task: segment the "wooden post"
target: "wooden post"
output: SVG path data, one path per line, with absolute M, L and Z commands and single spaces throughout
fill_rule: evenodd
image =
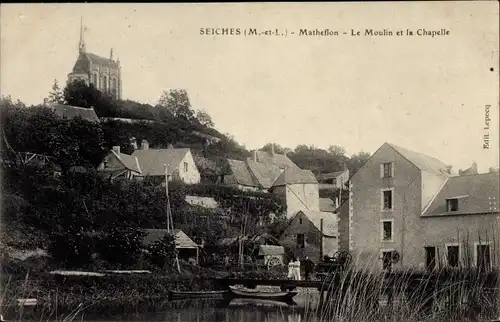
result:
M 175 234 L 174 230 L 173 219 L 171 212 L 168 187 L 168 171 L 167 164 L 165 164 L 165 189 L 167 201 L 167 229 L 168 233 Z M 177 267 L 178 272 L 180 273 L 180 265 L 178 257 L 177 248 L 177 246 L 175 250 L 176 257 L 175 259 Z
M 320 253 L 319 260 L 321 261 L 323 257 L 323 219 L 320 219 Z

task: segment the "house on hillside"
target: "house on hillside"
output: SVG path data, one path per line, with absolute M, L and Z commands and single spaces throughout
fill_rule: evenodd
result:
M 338 230 L 337 215 L 330 213 L 315 211 L 299 211 L 291 219 L 288 225 L 281 236 L 280 240 L 283 245 L 289 249 L 293 250 L 295 256 L 307 256 L 316 263 L 322 259 L 324 255 L 332 256 L 338 249 Z
M 188 261 L 192 262 L 197 265 L 199 261 L 199 248 L 202 246 L 197 244 L 188 236 L 180 229 L 174 229 L 175 242 L 178 253 L 179 258 Z M 146 234 L 142 242 L 142 246 L 145 248 L 157 241 L 162 240 L 168 233 L 168 229 L 145 229 Z
M 142 174 L 138 158 L 134 156 L 128 155 L 120 152 L 120 146 L 114 146 L 104 158 L 96 169 L 102 173 L 109 174 L 112 181 L 117 178 L 133 179 L 137 179 L 142 178 Z
M 230 185 L 246 191 L 268 191 L 272 186 L 274 182 L 279 176 L 281 174 L 281 170 L 277 167 L 273 165 L 268 165 L 250 160 L 242 161 L 238 160 L 228 159 L 227 162 L 229 171 L 219 177 L 218 183 L 226 185 Z
M 285 197 L 287 208 L 287 217 L 290 218 L 295 215 L 299 211 L 307 211 L 318 212 L 320 211 L 318 183 L 312 172 L 309 170 L 303 170 L 299 168 L 293 168 L 291 167 L 284 171 L 273 184 L 271 192 Z
M 74 118 L 79 117 L 90 122 L 98 123 L 100 121 L 93 107 L 89 108 L 79 107 L 61 104 L 55 103 L 50 103 L 46 100 L 44 100 L 44 106 L 52 110 L 60 119 L 70 120 Z
M 349 249 L 358 265 L 378 270 L 393 268 L 408 268 L 433 269 L 439 264 L 451 266 L 457 266 L 467 264 L 484 267 L 500 266 L 498 257 L 499 239 L 495 237 L 500 235 L 500 225 L 498 205 L 499 193 L 499 173 L 493 173 L 459 176 L 452 174 L 450 167 L 438 159 L 385 142 L 351 178 L 349 201 L 342 212 L 340 227 L 349 226 Z M 345 216 L 346 207 L 348 211 L 347 222 Z
M 260 150 L 256 150 L 252 151 L 253 157 L 249 158 L 256 162 L 262 163 L 268 165 L 272 165 L 277 167 L 283 170 L 290 168 L 300 168 L 290 159 L 289 159 L 287 155 L 283 154 L 275 153 L 274 150 L 274 146 L 272 146 L 272 150 L 269 152 Z
M 338 189 L 345 188 L 345 184 L 349 181 L 349 169 L 344 170 L 330 173 L 324 173 L 317 175 L 317 179 L 321 189 Z
M 287 216 L 290 218 L 300 210 L 309 211 L 320 211 L 318 182 L 311 171 L 301 169 L 290 160 L 286 155 L 276 154 L 272 152 L 258 151 L 253 152 L 254 157 L 244 161 L 228 159 L 227 162 L 229 171 L 225 174 L 220 176 L 218 183 L 230 185 L 243 190 L 268 192 L 280 195 L 285 198 L 287 206 Z
M 141 172 L 145 179 L 150 180 L 157 184 L 163 183 L 165 179 L 165 165 L 167 165 L 168 176 L 169 180 L 176 179 L 188 184 L 196 184 L 200 182 L 200 173 L 194 161 L 193 156 L 189 148 L 150 149 L 147 140 L 142 140 L 140 148 L 132 153 L 132 157 L 136 157 L 139 161 Z

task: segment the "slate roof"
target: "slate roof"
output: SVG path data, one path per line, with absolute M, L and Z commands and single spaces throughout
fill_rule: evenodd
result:
M 271 255 L 269 256 L 278 255 L 284 255 L 285 253 L 284 247 L 282 246 L 264 245 L 260 245 L 259 247 L 259 251 L 258 255 Z
M 104 66 L 114 68 L 120 68 L 117 62 L 107 58 L 91 53 L 80 53 L 77 59 L 73 68 L 73 73 L 90 73 L 90 62 Z
M 309 211 L 298 211 L 297 215 L 301 213 L 305 215 L 318 230 L 321 230 L 321 219 L 323 219 L 323 234 L 329 236 L 338 236 L 338 230 L 337 215 L 332 213 L 327 212 Z
M 84 53 L 80 53 L 77 59 L 73 68 L 73 73 L 89 73 L 90 69 L 90 61 Z
M 174 229 L 176 248 L 196 248 L 199 246 L 195 242 L 188 237 L 183 231 L 178 229 Z M 168 229 L 145 229 L 146 235 L 143 240 L 142 245 L 146 247 L 152 243 L 157 241 L 161 239 L 168 233 Z
M 99 122 L 99 119 L 93 108 L 86 108 L 73 106 L 54 103 L 46 103 L 46 107 L 53 110 L 56 115 L 61 118 L 70 120 L 78 116 L 88 121 L 95 122 Z
M 319 198 L 319 207 L 321 212 L 334 212 L 336 208 L 335 209 L 335 204 L 333 200 L 329 198 Z
M 117 153 L 111 149 L 110 153 L 112 153 L 121 162 L 123 166 L 129 170 L 141 173 L 141 169 L 139 163 L 138 158 L 134 156 L 125 154 L 123 153 Z
M 420 153 L 413 151 L 397 146 L 393 144 L 386 143 L 398 152 L 405 158 L 412 163 L 421 170 L 429 172 L 436 174 L 447 174 L 447 165 L 441 161 L 433 157 Z
M 324 180 L 336 178 L 344 173 L 348 171 L 349 170 L 342 170 L 344 171 L 339 171 L 328 173 L 324 173 L 320 174 L 317 176 L 318 180 Z
M 139 160 L 141 170 L 143 175 L 158 176 L 165 175 L 165 164 L 167 165 L 168 173 L 171 174 L 176 170 L 182 160 L 185 156 L 190 150 L 189 148 L 178 148 L 174 149 L 157 149 L 135 150 L 132 155 L 133 157 L 137 157 Z
M 234 160 L 232 159 L 227 159 L 231 172 L 234 177 L 236 182 L 241 185 L 253 187 L 259 187 L 259 184 L 256 178 L 251 174 L 250 170 L 245 161 Z
M 256 150 L 257 157 L 257 161 L 262 163 L 275 165 L 281 168 L 288 168 L 292 167 L 295 168 L 299 168 L 294 162 L 289 159 L 286 155 L 282 154 L 275 153 L 273 154 L 269 152 L 265 151 L 258 150 L 257 152 Z
M 306 183 L 316 184 L 318 183 L 313 173 L 309 170 L 303 170 L 299 168 L 293 168 L 293 167 L 285 170 L 279 177 L 273 185 L 274 187 L 279 186 L 290 184 L 308 184 Z
M 252 160 L 247 160 L 247 165 L 254 177 L 257 181 L 263 188 L 268 189 L 272 187 L 274 182 L 278 179 L 282 172 L 280 168 L 276 166 L 271 164 L 267 164 L 259 162 L 256 162 Z
M 118 66 L 117 62 L 105 57 L 100 56 L 92 53 L 84 53 L 92 62 L 101 65 L 116 68 L 118 68 Z
M 441 215 L 439 216 L 455 215 L 482 214 L 491 213 L 490 207 L 496 207 L 496 213 L 499 213 L 499 207 L 500 191 L 499 187 L 500 173 L 486 173 L 484 174 L 462 176 L 456 176 L 448 178 L 446 182 L 424 213 L 423 216 L 432 216 Z M 446 199 L 455 198 L 459 199 L 458 211 L 447 212 Z M 491 200 L 487 198 L 495 197 L 495 205 L 490 205 Z

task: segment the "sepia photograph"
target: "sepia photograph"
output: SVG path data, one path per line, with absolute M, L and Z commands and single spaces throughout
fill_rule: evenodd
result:
M 18 3 L 0 4 L 0 321 L 138 321 L 195 322 L 465 321 L 500 322 L 500 26 L 498 1 L 143 3 Z

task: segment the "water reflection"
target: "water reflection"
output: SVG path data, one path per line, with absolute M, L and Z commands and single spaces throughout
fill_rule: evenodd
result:
M 310 299 L 301 298 L 304 296 L 297 296 L 293 302 L 286 303 L 277 301 L 267 300 L 239 299 L 234 299 L 230 301 L 220 300 L 185 300 L 165 302 L 163 308 L 155 312 L 144 312 L 137 311 L 132 314 L 122 314 L 110 316 L 86 316 L 85 321 L 142 321 L 197 322 L 298 322 L 311 321 L 311 319 L 304 318 L 311 314 L 312 307 L 305 307 L 299 303 L 309 303 Z

